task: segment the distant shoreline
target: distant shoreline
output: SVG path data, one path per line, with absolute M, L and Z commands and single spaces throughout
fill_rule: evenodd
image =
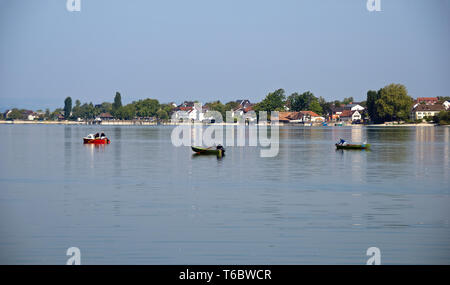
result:
M 85 122 L 69 121 L 36 121 L 18 120 L 8 121 L 4 120 L 0 120 L 0 124 L 17 124 L 40 125 L 89 125 L 93 126 L 97 125 L 102 126 L 139 126 L 174 125 L 185 125 L 191 123 L 176 123 L 166 122 L 162 123 L 143 121 L 120 120 L 110 121 L 102 121 L 101 123 L 93 124 L 89 124 Z M 357 127 L 364 127 L 362 126 L 371 127 L 427 127 L 440 126 L 437 124 L 426 123 L 414 124 L 394 124 L 390 123 L 380 124 L 376 124 L 364 125 L 362 124 L 352 125 L 351 124 L 339 126 L 332 125 L 335 123 L 329 123 L 329 125 L 324 127 L 344 127 L 348 126 Z M 210 124 L 198 123 L 194 123 L 194 125 L 238 125 L 238 123 L 220 123 Z M 300 124 L 293 124 L 279 123 L 278 126 L 304 126 Z M 320 124 L 313 124 L 312 127 L 323 126 Z

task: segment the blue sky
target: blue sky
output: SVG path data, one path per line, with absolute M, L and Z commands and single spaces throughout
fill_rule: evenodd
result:
M 390 83 L 405 84 L 411 96 L 450 96 L 450 16 L 450 0 L 381 0 L 382 12 L 369 12 L 366 8 L 366 0 L 306 0 L 302 1 L 230 0 L 171 0 L 157 1 L 81 0 L 81 12 L 66 11 L 66 0 L 0 0 L 0 110 L 12 107 L 39 109 L 61 107 L 66 96 L 94 103 L 112 101 L 116 91 L 120 91 L 124 103 L 145 98 L 155 98 L 163 102 L 190 100 L 210 101 L 218 99 L 223 102 L 243 98 L 259 102 L 269 92 L 282 87 L 288 93 L 310 91 L 329 100 L 352 96 L 357 100 L 364 100 L 367 90 L 380 88 Z

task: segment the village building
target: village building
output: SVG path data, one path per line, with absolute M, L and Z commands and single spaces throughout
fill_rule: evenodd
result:
M 444 104 L 436 104 L 432 105 L 420 104 L 416 104 L 411 113 L 411 118 L 415 119 L 416 120 L 421 120 L 427 117 L 432 117 L 436 115 L 440 112 L 446 110 Z
M 254 107 L 250 106 L 248 107 L 241 107 L 237 108 L 232 111 L 232 117 L 239 117 L 243 116 L 254 109 L 252 108 Z
M 358 122 L 362 122 L 364 118 L 363 118 L 366 108 L 362 106 L 361 107 L 361 103 L 353 102 L 348 104 L 344 105 L 338 107 L 334 106 L 331 109 L 331 120 L 336 121 Z
M 177 120 L 188 120 L 192 122 L 207 122 L 214 121 L 212 115 L 208 115 L 209 108 L 206 106 L 202 106 L 202 104 L 200 103 L 196 103 L 192 106 L 181 106 L 185 104 L 183 104 L 174 109 L 174 118 Z M 190 105 L 190 101 L 189 103 L 184 105 Z
M 309 123 L 324 122 L 325 118 L 311 111 L 301 111 L 297 112 L 279 112 L 279 122 L 286 123 Z
M 278 115 L 278 121 L 282 123 L 293 123 L 300 122 L 300 116 L 301 118 L 300 112 L 279 112 Z
M 97 117 L 102 121 L 109 121 L 114 119 L 114 117 L 108 112 L 104 113 L 102 113 Z
M 447 110 L 450 108 L 450 102 L 449 101 L 445 101 L 443 104 L 443 105 L 446 111 Z
M 253 109 L 254 104 L 253 104 L 247 99 L 243 100 L 235 100 L 237 101 L 235 102 L 240 104 L 235 108 L 232 111 L 232 117 L 235 118 L 241 116 L 243 116 L 250 111 L 254 110 Z
M 365 108 L 358 104 L 354 104 L 356 105 L 352 106 L 350 110 L 352 111 L 356 111 L 361 112 L 365 110 Z
M 240 103 L 239 104 L 238 108 L 247 108 L 253 106 L 253 104 L 247 99 L 243 100 L 236 100 L 236 103 Z
M 179 107 L 189 107 L 193 108 L 195 103 L 196 102 L 190 101 L 184 101 L 183 103 L 178 106 Z
M 355 122 L 359 122 L 363 121 L 362 112 L 363 111 L 353 110 L 355 111 L 349 110 L 343 110 L 343 111 L 336 115 L 337 120 L 345 122 L 350 122 L 354 123 Z
M 439 99 L 436 97 L 418 97 L 415 101 L 416 104 L 434 105 L 437 103 L 438 103 Z

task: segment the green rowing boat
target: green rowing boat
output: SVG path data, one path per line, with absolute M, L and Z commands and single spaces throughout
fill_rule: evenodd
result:
M 220 156 L 224 155 L 225 149 L 222 148 L 224 147 L 213 148 L 211 147 L 207 148 L 197 147 L 191 146 L 192 150 L 198 154 L 203 154 L 216 155 Z
M 339 144 L 336 144 L 336 148 L 339 149 L 369 149 L 371 145 L 369 144 L 347 144 L 343 145 Z

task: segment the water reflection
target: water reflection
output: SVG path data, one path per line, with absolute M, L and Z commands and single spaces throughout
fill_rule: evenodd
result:
M 72 154 L 72 127 L 70 126 L 64 126 L 64 165 L 66 172 L 66 174 L 70 171 Z
M 70 182 L 72 166 L 72 130 L 71 126 L 64 126 L 64 173 L 63 196 L 63 212 L 65 216 L 71 216 L 70 206 L 73 196 L 71 192 Z
M 360 126 L 353 126 L 351 129 L 351 142 L 354 143 L 360 143 L 364 142 L 363 135 L 363 128 Z M 365 128 L 364 130 L 366 130 Z M 364 136 L 365 138 L 365 135 Z
M 220 156 L 221 155 L 213 154 L 203 154 L 195 153 L 191 155 L 192 159 L 198 159 L 205 158 L 205 159 L 209 158 L 214 157 L 219 161 L 223 159 L 226 155 L 224 154 Z
M 444 175 L 447 180 L 450 171 L 448 171 L 449 169 L 450 158 L 449 157 L 450 152 L 449 148 L 450 144 L 450 129 L 449 127 L 445 127 L 444 132 L 444 152 L 443 150 L 444 156 Z
M 415 152 L 415 159 L 414 163 L 417 177 L 427 176 L 430 171 L 435 167 L 439 165 L 443 166 L 436 169 L 441 171 L 445 177 L 448 177 L 448 171 L 445 170 L 448 169 L 448 128 L 444 128 L 444 138 L 442 144 L 436 143 L 436 140 L 440 138 L 436 134 L 437 127 L 417 127 L 415 133 L 415 139 L 416 143 Z M 443 143 L 443 147 L 442 151 L 438 150 L 442 145 Z
M 111 139 L 111 145 L 113 146 L 114 152 L 114 166 L 113 164 L 114 169 L 115 177 L 120 177 L 121 172 L 122 168 L 122 164 L 121 166 L 122 160 L 121 150 L 122 144 L 122 128 L 120 127 L 115 127 L 113 130 L 114 139 Z M 119 184 L 118 187 L 120 187 Z

